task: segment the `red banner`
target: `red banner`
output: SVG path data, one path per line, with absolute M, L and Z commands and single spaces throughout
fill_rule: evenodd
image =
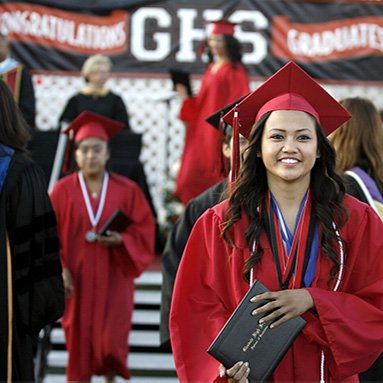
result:
M 110 15 L 101 17 L 64 11 L 43 6 L 31 5 L 24 3 L 13 3 L 11 4 L 0 4 L 0 32 L 8 34 L 10 40 L 29 42 L 58 49 L 86 54 L 102 53 L 107 54 L 124 52 L 127 48 L 128 31 L 127 26 L 128 12 L 121 10 L 112 12 Z
M 138 1 L 139 6 L 131 7 L 135 0 L 114 0 L 102 1 L 84 0 L 84 10 L 80 12 L 74 9 L 75 0 L 34 0 L 34 4 L 19 1 L 15 2 L 0 0 L 0 32 L 9 33 L 14 57 L 34 70 L 79 71 L 84 60 L 91 54 L 100 53 L 109 55 L 113 62 L 113 72 L 125 73 L 168 74 L 169 69 L 179 67 L 194 74 L 202 74 L 206 67 L 206 55 L 200 55 L 200 49 L 207 35 L 206 26 L 209 22 L 224 17 L 236 24 L 234 35 L 242 45 L 242 60 L 250 75 L 256 77 L 268 77 L 285 64 L 287 60 L 294 60 L 315 78 L 324 80 L 347 81 L 366 81 L 383 82 L 383 1 L 333 0 L 291 0 L 287 1 L 275 0 L 188 0 Z M 85 6 L 88 2 L 97 5 L 97 9 Z M 117 3 L 126 8 L 111 7 Z M 57 8 L 47 4 L 55 4 Z
M 275 57 L 291 60 L 297 60 L 303 62 L 316 62 L 366 56 L 375 55 L 381 55 L 383 51 L 383 17 L 361 17 L 349 19 L 342 19 L 330 22 L 314 23 L 294 23 L 289 21 L 288 17 L 284 16 L 278 16 L 273 19 L 272 38 L 272 52 Z

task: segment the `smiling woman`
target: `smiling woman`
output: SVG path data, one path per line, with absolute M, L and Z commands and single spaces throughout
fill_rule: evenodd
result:
M 195 225 L 185 249 L 176 279 L 170 315 L 171 342 L 178 374 L 181 382 L 201 381 L 206 382 L 216 381 L 245 382 L 250 373 L 247 362 L 251 356 L 238 351 L 237 364 L 222 366 L 205 352 L 256 278 L 271 291 L 256 296 L 258 301 L 267 301 L 253 315 L 262 313 L 264 322 L 275 327 L 300 315 L 308 322 L 270 377 L 272 381 L 308 382 L 313 381 L 331 381 L 358 382 L 358 373 L 370 366 L 382 350 L 383 332 L 381 324 L 383 320 L 383 261 L 381 256 L 383 249 L 383 224 L 371 208 L 347 195 L 341 178 L 335 171 L 335 153 L 326 136 L 350 118 L 350 114 L 318 84 L 299 67 L 291 61 L 224 116 L 225 122 L 233 126 L 234 134 L 241 134 L 250 140 L 237 178 L 231 186 L 229 199 L 206 211 Z M 248 321 L 256 320 L 249 328 L 256 327 L 257 319 L 249 316 Z
M 266 122 L 262 140 L 261 151 L 261 156 L 266 168 L 269 187 L 278 185 L 282 186 L 284 182 L 301 181 L 302 189 L 306 191 L 310 182 L 311 171 L 317 158 L 317 140 L 315 119 L 306 112 L 286 110 L 280 110 L 272 113 Z

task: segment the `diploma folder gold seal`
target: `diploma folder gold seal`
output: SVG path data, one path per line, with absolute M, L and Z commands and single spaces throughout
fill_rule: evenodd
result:
M 252 316 L 252 311 L 258 307 L 264 305 L 267 301 L 251 302 L 250 299 L 256 295 L 269 291 L 261 282 L 255 281 L 219 333 L 207 351 L 227 368 L 231 368 L 237 361 L 249 362 L 250 371 L 249 382 L 263 382 L 268 379 L 306 323 L 304 319 L 300 317 L 292 318 L 276 328 L 269 328 L 270 322 L 260 324 L 259 320 L 267 314 Z

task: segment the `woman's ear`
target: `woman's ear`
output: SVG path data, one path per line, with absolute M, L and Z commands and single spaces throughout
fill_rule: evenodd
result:
M 317 153 L 316 158 L 320 158 L 321 154 L 320 156 L 320 152 L 318 149 Z

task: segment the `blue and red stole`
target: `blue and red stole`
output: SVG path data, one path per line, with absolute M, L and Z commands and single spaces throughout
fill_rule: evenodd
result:
M 317 221 L 313 215 L 312 210 L 311 192 L 308 191 L 302 201 L 300 207 L 296 220 L 294 233 L 291 233 L 286 224 L 283 215 L 270 191 L 266 196 L 265 206 L 262 210 L 263 219 L 266 225 L 267 232 L 273 255 L 276 264 L 279 283 L 281 289 L 307 287 L 311 285 L 315 275 L 316 262 L 318 254 L 318 226 Z

